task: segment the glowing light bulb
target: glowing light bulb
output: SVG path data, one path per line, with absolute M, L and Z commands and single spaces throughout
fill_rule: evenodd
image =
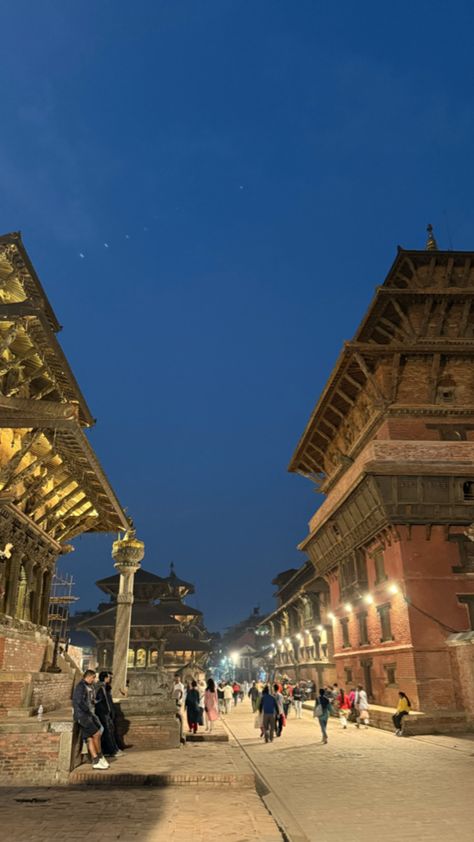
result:
M 364 597 L 364 601 L 368 604 L 373 604 L 374 600 L 371 594 L 366 594 Z
M 389 585 L 388 589 L 389 593 L 390 593 L 394 595 L 398 593 L 399 591 L 399 589 L 397 585 L 393 583 Z
M 280 638 L 278 641 L 277 640 L 279 646 L 281 646 L 283 642 Z
M 347 612 L 351 612 L 352 610 L 352 605 L 350 603 L 346 603 L 344 604 L 344 608 Z
M 321 632 L 324 630 L 324 629 L 322 625 L 318 625 L 317 628 L 318 631 Z
M 329 620 L 334 621 L 336 619 L 335 615 L 332 613 L 328 613 L 328 616 L 327 614 Z

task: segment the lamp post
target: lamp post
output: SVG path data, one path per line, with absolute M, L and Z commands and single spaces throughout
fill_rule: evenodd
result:
M 128 653 L 130 638 L 131 619 L 133 600 L 133 593 L 134 577 L 144 556 L 145 547 L 143 542 L 136 538 L 135 530 L 132 525 L 123 537 L 113 543 L 112 556 L 115 561 L 114 565 L 120 574 L 119 592 L 117 598 L 116 622 L 115 627 L 113 667 L 113 677 L 114 697 L 126 696 Z

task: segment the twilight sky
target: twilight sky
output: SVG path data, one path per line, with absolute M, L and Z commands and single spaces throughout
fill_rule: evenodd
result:
M 195 600 L 212 630 L 224 627 L 248 614 L 254 605 L 272 608 L 272 578 L 278 571 L 305 561 L 296 547 L 318 502 L 310 482 L 286 472 L 289 459 L 344 340 L 350 338 L 394 257 L 397 242 L 408 248 L 424 247 L 426 223 L 432 222 L 441 247 L 474 248 L 474 55 L 472 47 L 474 8 L 469 0 L 385 3 L 260 0 L 40 0 L 2 2 L 0 175 L 0 232 L 19 229 L 64 330 L 59 337 L 98 423 L 89 437 L 120 499 L 132 515 L 147 548 L 144 566 L 164 575 L 172 559 L 180 576 L 197 584 Z M 100 597 L 93 581 L 112 572 L 111 537 L 83 536 L 62 565 L 77 579 L 78 609 L 94 607 Z

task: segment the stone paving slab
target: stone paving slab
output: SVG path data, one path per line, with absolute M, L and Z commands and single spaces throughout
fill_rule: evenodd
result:
M 387 842 L 414 840 L 426 842 L 444 842 L 447 835 L 456 837 L 456 842 L 470 842 L 474 837 L 474 821 L 472 807 L 474 768 L 471 738 L 437 738 L 424 737 L 398 738 L 388 732 L 375 729 L 357 729 L 353 725 L 344 730 L 337 719 L 329 718 L 329 743 L 323 746 L 318 722 L 306 711 L 300 721 L 291 716 L 281 738 L 267 745 L 260 739 L 248 706 L 244 703 L 226 719 L 229 730 L 245 751 L 261 779 L 270 792 L 272 813 L 291 839 L 333 842 L 335 837 L 356 842 L 378 837 Z M 444 740 L 453 740 L 461 747 L 453 751 L 453 744 Z
M 0 818 L 1 838 L 13 842 L 51 842 L 55 840 L 98 842 L 111 842 L 117 840 L 128 842 L 183 842 L 189 838 L 196 842 L 204 842 L 224 836 L 227 842 L 282 842 L 281 834 L 256 793 L 250 789 L 234 790 L 171 787 L 164 789 L 130 788 L 122 790 L 117 788 L 80 789 L 64 788 L 0 789 Z
M 145 751 L 128 749 L 123 756 L 111 761 L 110 769 L 106 771 L 97 771 L 92 769 L 89 763 L 83 764 L 71 773 L 69 780 L 70 785 L 79 785 L 86 784 L 96 786 L 112 785 L 117 786 L 137 786 L 142 785 L 163 786 L 193 784 L 210 785 L 227 785 L 255 787 L 255 774 L 237 746 L 228 742 L 208 742 L 206 743 L 190 743 L 178 749 Z

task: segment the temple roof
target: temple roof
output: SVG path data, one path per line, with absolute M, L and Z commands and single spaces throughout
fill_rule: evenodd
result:
M 474 252 L 431 250 L 407 250 L 400 248 L 383 284 L 376 289 L 375 295 L 352 341 L 346 342 L 329 377 L 326 385 L 311 415 L 290 462 L 289 470 L 321 481 L 334 466 L 328 463 L 328 447 L 339 433 L 349 412 L 367 388 L 371 391 L 377 406 L 384 407 L 389 402 L 373 372 L 376 361 L 382 355 L 431 353 L 435 343 L 440 351 L 462 353 L 461 344 L 451 337 L 428 335 L 414 328 L 407 311 L 407 302 L 426 298 L 428 293 L 447 299 L 472 299 L 474 287 Z M 337 451 L 339 473 L 351 463 L 351 457 L 341 451 Z
M 167 586 L 170 594 L 175 595 L 181 598 L 189 594 L 194 594 L 195 590 L 194 585 L 178 578 L 174 569 L 174 565 L 173 561 L 170 565 L 170 574 L 162 580 L 167 584 Z
M 145 602 L 135 602 L 132 606 L 132 612 L 131 627 L 149 626 L 152 627 L 175 627 L 179 628 L 179 624 L 169 613 L 163 606 Z M 76 625 L 79 630 L 81 628 L 90 629 L 93 634 L 94 629 L 115 627 L 115 623 L 117 606 L 114 606 L 109 609 L 86 619 Z
M 165 597 L 160 600 L 160 605 L 168 611 L 171 616 L 185 616 L 192 617 L 190 616 L 199 617 L 203 615 L 201 611 L 186 604 L 181 601 Z
M 64 543 L 80 533 L 91 531 L 110 532 L 129 528 L 127 518 L 84 432 L 84 427 L 91 427 L 95 422 L 55 334 L 60 327 L 18 232 L 0 236 L 0 366 L 1 382 L 0 405 L 0 492 L 3 504 L 43 538 L 48 538 L 57 553 Z
M 147 596 L 144 598 L 157 599 L 166 588 L 166 580 L 150 571 L 140 568 L 135 572 L 134 583 L 134 595 L 139 598 L 140 592 L 146 592 Z M 97 581 L 96 584 L 102 591 L 113 596 L 117 594 L 119 590 L 120 574 L 115 574 Z

